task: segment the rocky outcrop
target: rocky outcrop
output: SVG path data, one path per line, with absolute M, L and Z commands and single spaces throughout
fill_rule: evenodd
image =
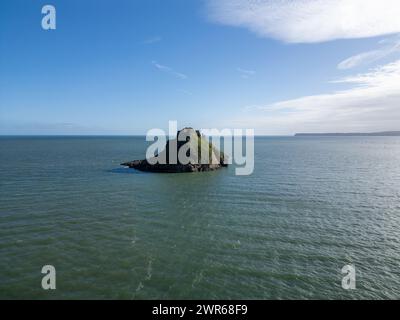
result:
M 151 164 L 156 161 L 138 160 L 122 163 L 121 165 L 143 171 L 165 173 L 201 172 L 208 171 L 212 171 L 228 165 L 224 163 L 225 156 L 222 152 L 218 150 L 202 136 L 199 131 L 192 128 L 185 128 L 177 132 L 177 139 L 173 139 L 168 141 L 163 151 L 159 154 L 155 156 L 162 159 L 166 159 L 166 163 L 159 163 Z M 189 163 L 185 164 L 180 163 L 178 158 L 174 163 L 170 163 L 169 158 L 170 148 L 176 148 L 178 154 L 181 147 L 185 146 L 185 150 L 190 150 L 189 154 L 185 154 L 189 160 Z M 203 158 L 201 157 L 208 154 L 208 161 L 198 161 Z M 186 137 L 185 141 L 179 141 L 178 137 Z

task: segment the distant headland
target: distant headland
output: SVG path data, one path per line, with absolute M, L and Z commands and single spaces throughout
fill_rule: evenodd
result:
M 363 133 L 359 132 L 349 133 L 296 133 L 295 136 L 298 137 L 317 136 L 400 136 L 400 131 L 384 131 L 386 132 L 381 132 Z

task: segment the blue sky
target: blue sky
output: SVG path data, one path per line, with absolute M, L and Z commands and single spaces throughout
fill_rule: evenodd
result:
M 296 1 L 199 1 L 194 0 L 40 1 L 3 0 L 0 4 L 0 134 L 143 134 L 151 128 L 167 128 L 169 120 L 177 120 L 179 125 L 200 128 L 254 128 L 258 134 L 289 134 L 308 131 L 366 131 L 399 130 L 400 58 L 399 22 L 400 4 L 395 1 L 354 0 Z M 43 30 L 41 9 L 46 3 L 56 7 L 57 30 Z M 362 2 L 364 11 L 358 9 Z

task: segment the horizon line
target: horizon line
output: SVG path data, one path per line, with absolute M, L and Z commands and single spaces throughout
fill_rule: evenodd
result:
M 146 134 L 0 134 L 0 137 L 146 137 Z M 279 134 L 261 135 L 257 135 L 259 134 L 253 136 L 258 137 L 293 137 L 296 135 L 294 134 Z M 170 135 L 165 135 L 168 136 Z M 245 136 L 247 135 L 242 135 Z

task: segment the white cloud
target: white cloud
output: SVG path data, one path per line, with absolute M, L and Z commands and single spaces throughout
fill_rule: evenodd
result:
M 208 0 L 208 12 L 211 19 L 218 23 L 245 28 L 263 37 L 273 38 L 290 43 L 315 43 L 343 39 L 365 38 L 400 33 L 400 0 L 220 0 Z M 237 119 L 232 119 L 238 127 L 252 127 L 265 134 L 288 134 L 296 132 L 339 132 L 400 130 L 400 60 L 364 73 L 336 81 L 351 87 L 347 89 L 324 94 L 305 96 L 296 99 L 281 101 L 265 106 L 247 106 Z M 338 68 L 348 69 L 376 61 L 400 51 L 400 39 L 396 38 L 382 41 L 378 49 L 358 54 L 339 63 Z M 245 77 L 246 73 L 241 72 Z
M 242 78 L 246 79 L 250 77 L 251 76 L 253 76 L 256 72 L 252 70 L 248 70 L 241 68 L 237 68 L 236 70 L 240 73 Z
M 244 27 L 264 37 L 269 37 L 293 43 L 308 43 L 328 41 L 338 39 L 362 38 L 392 34 L 400 32 L 400 0 L 394 0 L 273 0 L 208 0 L 208 11 L 211 19 L 222 24 Z
M 371 63 L 389 56 L 397 52 L 400 52 L 400 39 L 396 38 L 395 40 L 387 40 L 381 43 L 387 44 L 379 49 L 366 52 L 355 55 L 339 63 L 338 66 L 339 69 L 348 69 Z
M 149 44 L 148 45 L 156 43 L 161 41 L 163 39 L 159 36 L 157 36 L 149 38 L 142 42 L 145 44 Z
M 157 61 L 152 61 L 153 66 L 159 70 L 165 72 L 183 80 L 187 79 L 188 78 L 185 74 L 177 72 L 171 68 L 167 66 L 162 65 L 156 62 Z
M 183 93 L 183 94 L 191 96 L 192 95 L 194 94 L 190 91 L 182 89 L 178 89 L 177 92 Z
M 343 132 L 400 130 L 400 60 L 377 68 L 366 73 L 344 78 L 334 82 L 343 83 L 353 85 L 348 89 L 326 94 L 307 96 L 296 99 L 278 102 L 271 105 L 245 108 L 246 113 L 252 113 L 248 118 L 242 114 L 240 118 L 236 120 L 236 124 L 247 127 L 253 127 L 260 130 L 264 133 L 274 133 L 289 134 L 297 132 Z

